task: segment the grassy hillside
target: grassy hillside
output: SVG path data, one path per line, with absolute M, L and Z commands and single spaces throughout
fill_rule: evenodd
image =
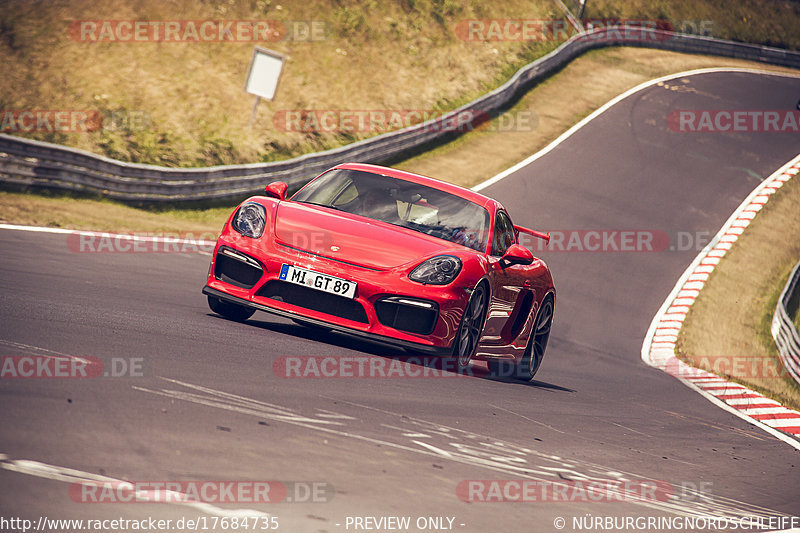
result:
M 710 35 L 723 39 L 771 46 L 796 50 L 800 48 L 800 2 L 793 0 L 674 0 L 667 1 L 654 0 L 587 0 L 584 18 L 660 19 L 669 21 L 676 30 L 691 33 L 703 33 L 702 29 L 706 29 Z
M 0 110 L 90 110 L 104 116 L 103 129 L 77 133 L 4 131 L 89 150 L 123 160 L 173 166 L 200 166 L 275 160 L 341 145 L 382 132 L 378 130 L 349 132 L 285 131 L 274 119 L 291 110 L 409 110 L 438 111 L 451 109 L 501 84 L 519 67 L 553 49 L 559 42 L 467 42 L 456 31 L 467 19 L 559 19 L 563 16 L 552 0 L 497 0 L 492 2 L 441 0 L 403 0 L 391 3 L 374 0 L 243 1 L 123 0 L 119 2 L 7 0 L 0 2 L 0 57 L 4 72 L 0 79 Z M 664 2 L 660 0 L 609 1 L 589 0 L 585 16 L 672 20 L 677 28 L 681 21 L 711 20 L 704 28 L 722 37 L 796 47 L 800 46 L 798 2 L 767 0 L 709 0 Z M 289 32 L 274 42 L 86 42 L 68 29 L 84 21 L 275 20 Z M 254 98 L 242 90 L 254 43 L 288 55 L 276 100 L 259 104 L 254 122 L 249 124 Z M 318 31 L 312 40 L 293 30 L 313 23 Z
M 203 166 L 279 159 L 345 144 L 371 133 L 348 135 L 280 131 L 272 122 L 275 112 L 300 109 L 339 110 L 402 109 L 431 110 L 451 108 L 477 96 L 509 77 L 516 69 L 553 48 L 555 43 L 468 43 L 458 38 L 452 29 L 459 20 L 492 16 L 496 8 L 513 17 L 553 18 L 560 15 L 550 0 L 527 2 L 512 0 L 493 3 L 428 0 L 336 2 L 313 0 L 298 2 L 196 2 L 192 0 L 128 0 L 119 2 L 14 0 L 0 3 L 0 53 L 5 73 L 0 79 L 0 109 L 97 109 L 107 118 L 133 116 L 132 124 L 119 119 L 113 128 L 90 133 L 39 133 L 26 136 L 82 148 L 124 160 L 175 166 Z M 69 21 L 104 20 L 265 20 L 279 21 L 290 30 L 294 21 L 315 22 L 323 29 L 321 40 L 310 42 L 288 36 L 275 42 L 84 42 L 68 36 Z M 242 90 L 252 51 L 255 44 L 289 55 L 275 101 L 261 101 L 253 126 L 248 125 L 255 97 Z

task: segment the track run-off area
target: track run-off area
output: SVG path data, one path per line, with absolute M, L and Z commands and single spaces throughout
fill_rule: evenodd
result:
M 211 314 L 200 291 L 208 268 L 209 254 L 160 250 L 153 253 L 87 251 L 70 245 L 71 232 L 0 229 L 0 356 L 33 356 L 92 369 L 102 360 L 104 370 L 94 378 L 1 379 L 0 388 L 0 516 L 30 520 L 34 528 L 54 519 L 162 519 L 175 531 L 186 531 L 186 520 L 248 518 L 274 530 L 294 532 L 382 531 L 574 531 L 600 517 L 652 520 L 663 531 L 727 531 L 750 521 L 772 530 L 800 527 L 800 458 L 798 449 L 714 404 L 673 377 L 643 363 L 640 353 L 651 322 L 683 273 L 704 246 L 755 187 L 800 152 L 799 133 L 753 127 L 732 131 L 697 130 L 681 112 L 794 110 L 800 95 L 800 78 L 754 71 L 708 70 L 671 76 L 639 86 L 607 104 L 538 154 L 480 186 L 481 192 L 504 203 L 515 223 L 563 235 L 561 242 L 535 252 L 553 269 L 558 294 L 553 331 L 542 368 L 531 384 L 488 376 L 480 363 L 470 377 L 431 371 L 402 351 L 341 334 L 313 330 L 261 312 L 241 324 Z M 275 362 L 296 355 L 352 361 L 374 371 L 360 377 L 282 377 Z M 269 490 L 270 501 L 249 495 L 198 502 L 181 498 L 190 488 L 226 482 Z M 82 483 L 116 488 L 107 493 L 87 491 Z M 584 487 L 609 487 L 601 497 Z M 621 234 L 635 234 L 630 249 Z M 588 247 L 569 247 L 572 236 Z M 87 530 L 75 525 L 47 530 Z

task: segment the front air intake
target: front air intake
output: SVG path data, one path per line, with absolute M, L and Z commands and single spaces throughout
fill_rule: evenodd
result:
M 361 323 L 369 323 L 368 318 L 362 305 L 355 300 L 279 280 L 274 280 L 266 283 L 263 287 L 259 289 L 257 295 L 288 303 L 296 306 Z
M 411 333 L 427 335 L 433 332 L 438 316 L 438 305 L 432 301 L 403 297 L 385 297 L 376 302 L 375 309 L 379 322 L 385 326 Z
M 222 246 L 218 251 L 214 265 L 214 275 L 216 279 L 236 286 L 241 288 L 250 289 L 259 281 L 263 274 L 263 268 L 257 260 L 247 255 L 226 246 Z

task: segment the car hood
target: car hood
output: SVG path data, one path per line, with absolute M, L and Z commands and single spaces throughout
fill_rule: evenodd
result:
M 275 219 L 274 234 L 278 243 L 300 250 L 339 261 L 381 270 L 390 269 L 454 247 L 454 245 L 443 240 L 404 228 L 319 206 L 288 202 L 280 202 Z

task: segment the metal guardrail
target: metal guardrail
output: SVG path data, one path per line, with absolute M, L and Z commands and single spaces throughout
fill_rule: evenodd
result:
M 791 318 L 789 307 L 795 297 L 800 298 L 800 294 L 796 294 L 800 286 L 800 261 L 795 266 L 784 289 L 779 298 L 773 318 L 771 328 L 771 332 L 777 346 L 780 357 L 785 367 L 796 382 L 800 384 L 800 335 Z M 798 312 L 795 307 L 794 312 Z
M 0 134 L 0 183 L 88 192 L 124 201 L 171 202 L 241 198 L 261 191 L 268 182 L 279 180 L 287 182 L 291 188 L 297 187 L 328 168 L 344 162 L 386 163 L 457 134 L 446 124 L 465 113 L 492 118 L 509 107 L 526 89 L 560 69 L 576 57 L 591 49 L 624 45 L 737 58 L 800 69 L 800 53 L 778 49 L 649 29 L 650 38 L 631 37 L 622 30 L 600 29 L 576 35 L 554 51 L 520 69 L 501 87 L 441 117 L 400 130 L 380 135 L 331 150 L 308 154 L 285 161 L 200 168 L 174 168 L 122 162 L 73 148 Z

